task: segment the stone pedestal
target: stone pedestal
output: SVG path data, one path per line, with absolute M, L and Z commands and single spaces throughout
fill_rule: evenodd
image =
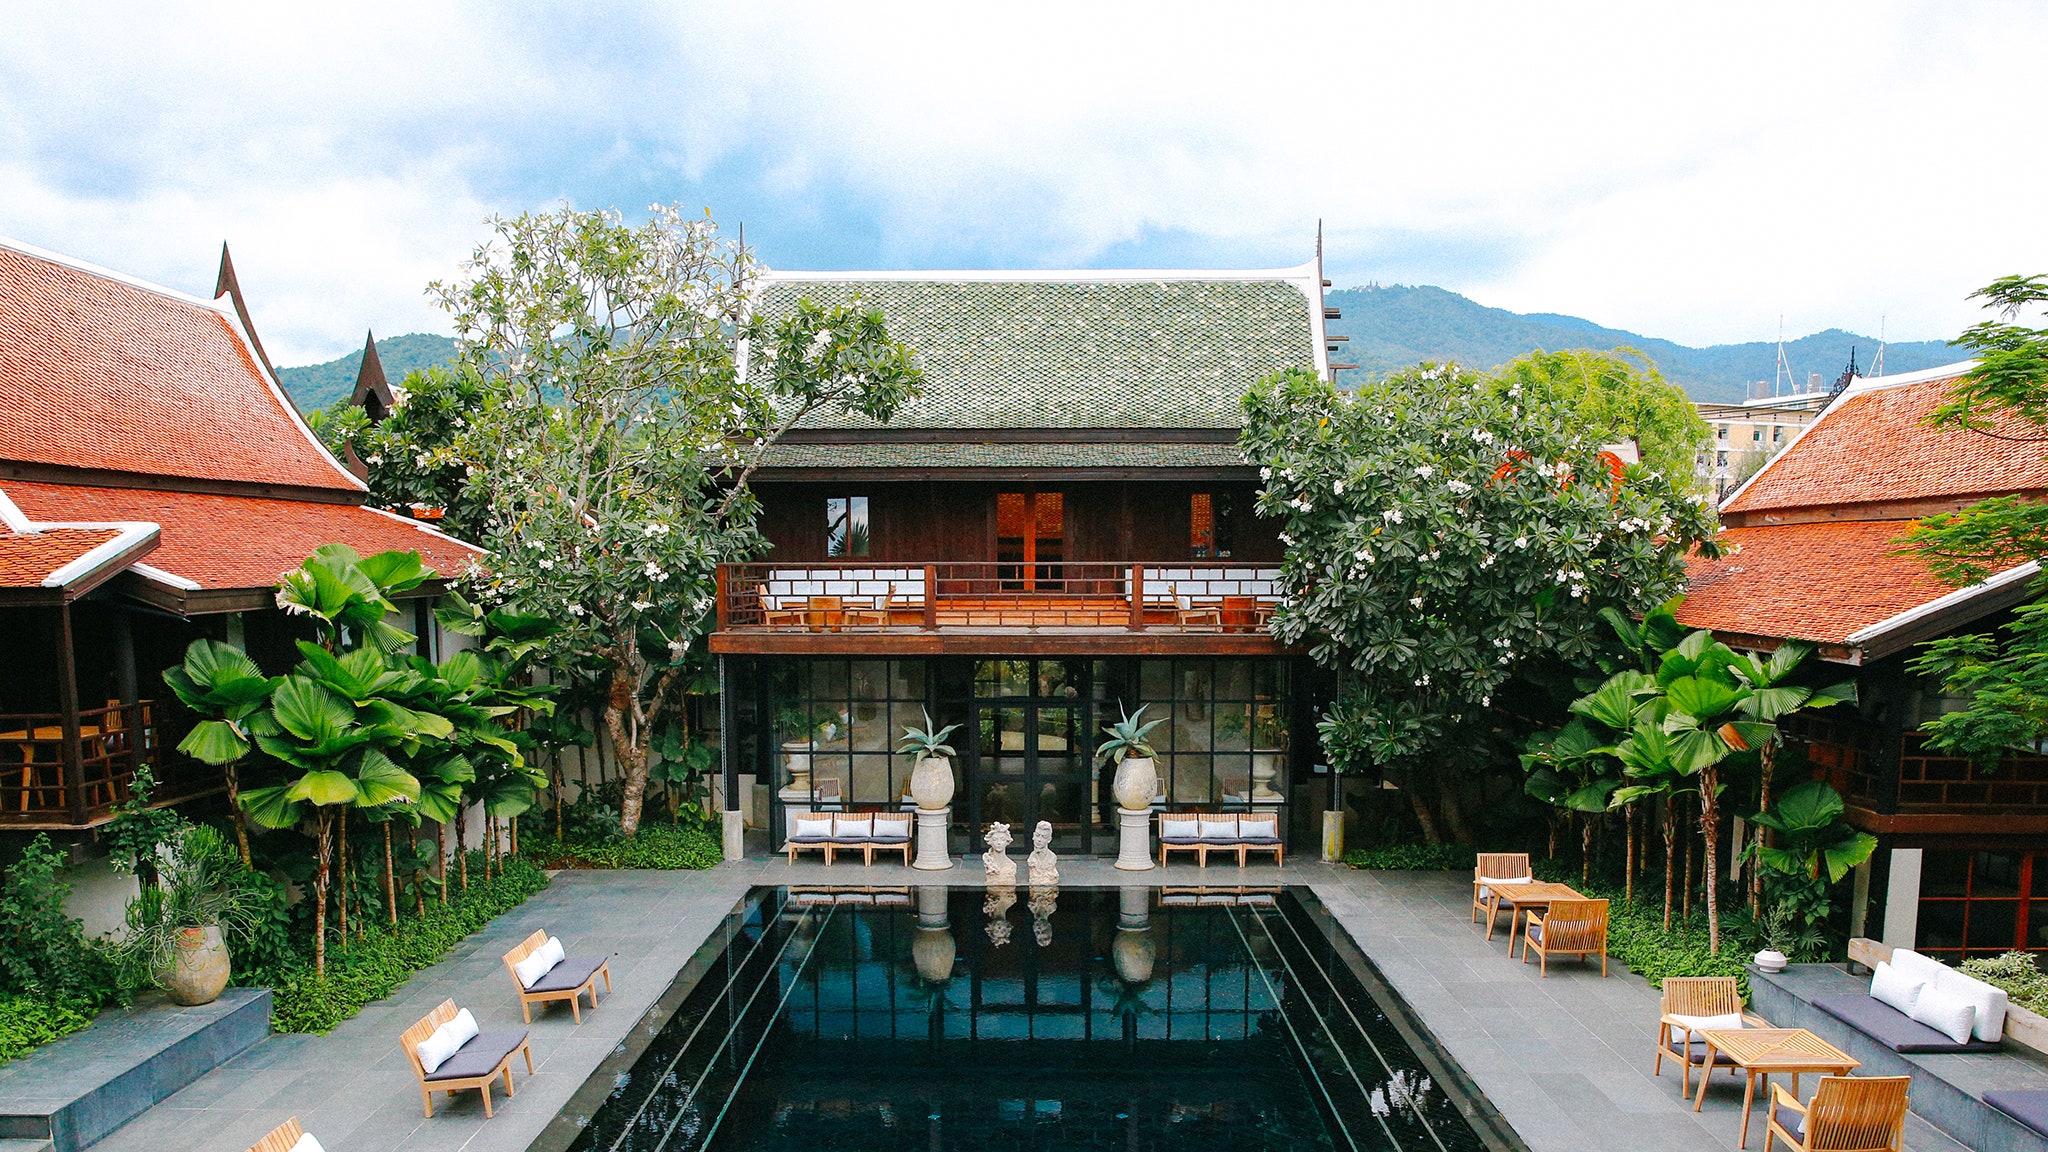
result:
M 955 866 L 948 852 L 948 828 L 950 807 L 933 810 L 918 808 L 915 812 L 917 847 L 913 868 L 923 870 L 946 870 Z
M 1150 870 L 1157 866 L 1151 852 L 1151 813 L 1149 809 L 1132 810 L 1119 807 L 1119 854 L 1114 867 L 1123 870 Z
M 728 861 L 739 860 L 744 857 L 744 813 L 737 809 L 727 809 L 722 814 L 723 858 Z
M 1324 862 L 1336 863 L 1342 860 L 1344 852 L 1344 813 L 1340 811 L 1324 811 L 1322 822 L 1322 858 Z

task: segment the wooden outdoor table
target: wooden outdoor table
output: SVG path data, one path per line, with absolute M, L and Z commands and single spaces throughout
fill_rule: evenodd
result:
M 1558 900 L 1578 900 L 1587 898 L 1566 884 L 1535 881 L 1527 884 L 1507 885 L 1491 885 L 1501 904 L 1510 910 L 1510 929 L 1507 941 L 1508 955 L 1513 956 L 1515 939 L 1519 924 L 1524 918 L 1522 910 L 1526 908 L 1548 908 L 1551 902 Z M 1489 940 L 1492 926 L 1489 922 Z
M 1746 1146 L 1747 1132 L 1759 1075 L 1768 1087 L 1768 1074 L 1775 1072 L 1792 1074 L 1794 1095 L 1798 1093 L 1798 1077 L 1804 1071 L 1846 1075 L 1861 1064 L 1807 1029 L 1750 1028 L 1726 1030 L 1703 1030 L 1694 1034 L 1706 1043 L 1705 1064 L 1706 1071 L 1696 1097 L 1695 1112 L 1701 1110 L 1717 1052 L 1729 1057 L 1746 1075 L 1741 1146 Z

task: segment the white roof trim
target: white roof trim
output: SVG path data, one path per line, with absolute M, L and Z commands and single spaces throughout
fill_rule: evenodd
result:
M 77 529 L 115 529 L 118 533 L 114 538 L 100 544 L 54 570 L 41 581 L 42 586 L 48 588 L 63 588 L 104 566 L 111 560 L 157 538 L 160 534 L 159 525 L 148 522 L 106 522 L 102 523 L 47 523 L 35 525 L 35 530 L 68 528 Z
M 148 564 L 137 562 L 129 566 L 131 571 L 152 581 L 182 591 L 194 591 L 201 590 L 203 586 L 199 583 Z
M 18 533 L 32 531 L 32 522 L 4 492 L 0 490 L 0 525 L 4 525 L 10 531 Z
M 2039 561 L 2029 561 L 1977 583 L 1954 591 L 1856 631 L 1847 637 L 1845 643 L 1853 647 L 1866 645 L 1890 632 L 1907 626 L 1927 617 L 1937 615 L 1984 594 L 2033 577 L 2041 571 Z
M 0 235 L 0 247 L 91 275 L 111 280 L 183 303 L 232 317 L 232 308 L 215 300 L 209 300 L 73 257 Z
M 1849 398 L 1870 392 L 1957 377 L 1975 366 L 1976 360 L 1966 360 L 1955 364 L 1903 374 L 1866 379 L 1859 377 L 1854 379 L 1848 388 L 1813 419 L 1799 428 L 1792 438 L 1741 485 L 1722 500 L 1716 509 L 1725 509 L 1767 474 L 1781 461 L 1788 458 L 1803 439 L 1841 410 Z
M 364 510 L 398 521 L 437 538 L 445 542 L 458 546 L 478 555 L 488 555 L 488 550 L 433 527 L 428 523 L 384 509 L 363 505 Z

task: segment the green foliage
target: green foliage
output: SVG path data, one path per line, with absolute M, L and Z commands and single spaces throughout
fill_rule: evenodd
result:
M 1474 866 L 1477 857 L 1473 848 L 1454 844 L 1398 844 L 1369 849 L 1354 849 L 1346 852 L 1342 863 L 1357 869 L 1400 871 L 1469 870 Z
M 39 1046 L 85 1028 L 91 1023 L 91 1015 L 69 1004 L 51 1002 L 33 997 L 0 993 L 0 1065 L 24 1054 Z
M 176 842 L 186 824 L 171 808 L 151 807 L 150 798 L 156 784 L 151 766 L 145 761 L 137 761 L 130 787 L 130 796 L 115 805 L 113 817 L 98 830 L 99 839 L 107 848 L 110 860 L 117 871 L 138 876 L 145 888 L 155 887 L 157 878 L 157 863 L 160 850 Z
M 2048 594 L 2016 609 L 2013 619 L 1998 630 L 2002 635 L 1979 633 L 1942 638 L 1928 644 L 1908 664 L 1909 670 L 1938 680 L 1942 693 L 1967 698 L 1968 705 L 1926 722 L 1922 727 L 1932 747 L 1968 758 L 1981 769 L 1989 769 L 2016 751 L 2031 750 L 2048 734 Z M 2048 593 L 2048 583 L 2038 587 Z
M 230 878 L 245 870 L 239 858 L 216 829 L 204 825 L 185 827 L 173 846 L 157 887 L 143 890 L 129 905 L 126 914 L 127 933 L 118 950 L 137 982 L 158 982 L 172 961 L 179 934 L 187 928 L 218 926 L 226 938 L 248 934 L 255 929 L 260 912 L 247 898 L 245 888 Z
M 699 870 L 714 867 L 724 859 L 720 839 L 704 828 L 671 826 L 649 823 L 630 836 L 597 837 L 565 836 L 560 845 L 543 835 L 521 845 L 523 851 L 550 866 L 609 869 Z
M 72 886 L 61 875 L 65 857 L 51 846 L 48 835 L 38 833 L 0 883 L 0 994 L 19 995 L 88 1012 L 124 998 L 109 948 L 85 936 L 81 921 L 66 914 L 63 906 Z
M 337 359 L 317 364 L 278 368 L 278 375 L 286 391 L 311 424 L 351 396 L 361 368 L 363 352 L 359 349 Z M 402 379 L 417 371 L 446 365 L 454 359 L 454 341 L 446 336 L 424 333 L 411 333 L 377 339 L 378 358 L 389 380 Z
M 617 213 L 566 209 L 494 220 L 495 235 L 464 267 L 462 279 L 433 286 L 454 324 L 461 367 L 480 381 L 484 394 L 461 448 L 477 470 L 469 482 L 483 500 L 492 563 L 475 584 L 490 603 L 557 622 L 549 657 L 605 681 L 609 726 L 628 782 L 620 803 L 623 828 L 637 829 L 649 768 L 645 742 L 677 700 L 689 653 L 712 619 L 717 565 L 754 556 L 763 546 L 748 478 L 783 431 L 813 412 L 830 411 L 885 420 L 916 394 L 921 375 L 909 350 L 891 340 L 878 312 L 805 303 L 772 323 L 750 308 L 758 271 L 746 250 L 720 238 L 714 222 L 658 207 L 643 226 L 628 226 Z
M 1966 959 L 1960 966 L 1964 973 L 2005 990 L 2013 1004 L 2037 1013 L 2048 1014 L 2048 973 L 2044 973 L 2031 954 L 2015 950 L 1997 956 Z
M 1157 755 L 1148 741 L 1149 731 L 1166 721 L 1162 719 L 1140 724 L 1147 706 L 1142 704 L 1135 713 L 1124 712 L 1119 721 L 1102 729 L 1108 739 L 1098 746 L 1095 753 L 1095 763 L 1099 767 L 1113 760 L 1118 764 L 1130 757 L 1149 759 Z
M 408 374 L 394 391 L 394 407 L 382 421 L 372 425 L 366 412 L 342 399 L 325 413 L 317 434 L 338 457 L 350 446 L 369 471 L 370 503 L 405 513 L 415 507 L 445 511 L 438 527 L 469 540 L 481 537 L 487 501 L 484 493 L 471 487 L 470 478 L 478 464 L 465 437 L 469 422 L 486 402 L 484 383 L 469 366 L 434 365 Z
M 1839 882 L 1853 868 L 1871 857 L 1877 845 L 1875 836 L 1855 830 L 1843 817 L 1846 806 L 1840 794 L 1824 781 L 1810 780 L 1800 783 L 1779 796 L 1770 811 L 1757 814 L 1753 822 L 1779 833 L 1778 845 L 1758 849 L 1764 866 L 1781 874 L 1819 879 L 1825 870 L 1827 882 Z
M 944 742 L 960 725 L 956 724 L 939 730 L 927 713 L 923 711 L 924 729 L 906 726 L 898 752 L 920 759 L 931 758 L 949 758 L 955 755 L 955 750 Z
M 1704 917 L 1697 912 L 1691 919 L 1675 921 L 1669 933 L 1662 928 L 1662 909 L 1643 901 L 1629 902 L 1616 885 L 1586 881 L 1555 864 L 1538 860 L 1532 869 L 1540 880 L 1569 883 L 1589 897 L 1609 899 L 1609 956 L 1658 988 L 1669 977 L 1720 976 L 1737 978 L 1746 1001 L 1748 991 L 1745 949 L 1756 941 L 1757 929 L 1744 918 L 1727 924 L 1727 938 L 1719 949 Z
M 486 881 L 473 879 L 466 893 L 451 896 L 448 906 L 430 905 L 424 917 L 403 918 L 396 930 L 377 924 L 366 925 L 364 936 L 337 944 L 330 950 L 328 971 L 323 977 L 303 962 L 288 971 L 263 974 L 274 991 L 272 1026 L 276 1031 L 323 1034 L 356 1014 L 365 1004 L 388 997 L 413 973 L 439 962 L 448 950 L 504 912 L 517 906 L 548 885 L 546 874 L 527 861 L 515 858 L 504 861 L 503 872 Z M 482 872 L 482 854 L 472 858 L 472 875 Z
M 1245 399 L 1244 456 L 1261 465 L 1260 513 L 1284 520 L 1283 602 L 1270 627 L 1278 640 L 1305 646 L 1318 662 L 1341 672 L 1342 700 L 1321 730 L 1332 766 L 1379 765 L 1414 795 L 1405 774 L 1435 770 L 1492 733 L 1494 695 L 1532 664 L 1591 665 L 1608 650 L 1601 611 L 1646 612 L 1679 590 L 1688 552 L 1712 549 L 1712 512 L 1653 470 L 1635 466 L 1616 477 L 1568 404 L 1453 366 L 1424 365 L 1353 393 L 1339 393 L 1310 372 L 1288 372 L 1261 382 Z
M 1607 351 L 1532 352 L 1503 365 L 1494 376 L 1493 388 L 1504 398 L 1517 389 L 1526 404 L 1565 407 L 1587 433 L 1609 443 L 1633 439 L 1640 448 L 1642 464 L 1666 477 L 1676 489 L 1689 492 L 1703 487 L 1693 467 L 1697 451 L 1710 439 L 1711 431 L 1683 390 L 1666 381 L 1646 355 L 1630 347 Z

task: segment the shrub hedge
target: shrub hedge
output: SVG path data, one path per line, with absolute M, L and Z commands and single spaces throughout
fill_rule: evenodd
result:
M 2044 973 L 2028 953 L 2012 951 L 1993 957 L 1982 957 L 1967 960 L 1960 966 L 1965 973 L 2001 988 L 2007 992 L 2012 1003 L 2033 1012 L 2048 1013 L 2048 973 Z
M 1353 868 L 1381 870 L 1469 870 L 1474 866 L 1476 855 L 1473 848 L 1454 844 L 1418 845 L 1390 845 L 1371 849 L 1355 849 L 1346 853 L 1342 861 Z
M 1666 977 L 1735 976 L 1746 1002 L 1749 995 L 1746 964 L 1756 947 L 1754 928 L 1746 914 L 1723 908 L 1721 952 L 1711 952 L 1704 911 L 1695 900 L 1694 915 L 1684 921 L 1675 916 L 1669 933 L 1662 926 L 1661 886 L 1655 894 L 1655 903 L 1643 897 L 1632 903 L 1625 900 L 1622 891 L 1599 881 L 1586 882 L 1571 868 L 1538 860 L 1531 869 L 1540 879 L 1569 884 L 1590 897 L 1609 899 L 1609 955 L 1658 988 Z
M 653 824 L 642 826 L 633 837 L 610 840 L 571 838 L 559 844 L 546 835 L 522 842 L 522 852 L 547 867 L 630 869 L 707 869 L 723 861 L 723 848 L 718 837 L 702 829 Z
M 325 978 L 316 976 L 306 958 L 288 970 L 251 973 L 244 983 L 270 986 L 273 991 L 273 1027 L 276 1031 L 324 1034 L 357 1013 L 364 1004 L 388 997 L 414 972 L 437 963 L 458 942 L 549 885 L 546 874 L 536 865 L 519 857 L 505 860 L 503 873 L 481 881 L 482 857 L 480 852 L 471 856 L 471 883 L 466 893 L 451 888 L 448 905 L 429 904 L 425 916 L 404 916 L 395 930 L 385 926 L 369 929 L 362 938 L 329 945 Z
M 28 996 L 0 995 L 0 1065 L 5 1063 L 41 1045 L 82 1029 L 91 1023 L 91 1015 L 68 1005 L 52 1003 Z

